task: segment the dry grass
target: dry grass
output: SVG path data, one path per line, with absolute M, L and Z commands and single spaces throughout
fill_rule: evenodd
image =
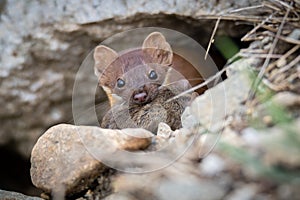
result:
M 256 67 L 258 74 L 253 84 L 253 88 L 249 94 L 248 103 L 254 99 L 258 86 L 262 82 L 275 92 L 286 91 L 291 91 L 300 94 L 300 67 L 299 63 L 300 59 L 299 53 L 300 45 L 300 0 L 267 0 L 261 4 L 249 7 L 235 9 L 224 11 L 218 15 L 201 16 L 201 19 L 216 19 L 216 23 L 211 35 L 211 37 L 206 51 L 205 58 L 206 59 L 217 32 L 221 20 L 228 20 L 253 23 L 253 27 L 240 41 L 252 41 L 250 42 L 260 41 L 261 44 L 254 48 L 241 49 L 239 53 L 234 57 L 250 57 L 260 59 L 262 65 Z M 225 69 L 211 77 L 201 84 L 190 89 L 174 97 L 169 100 L 175 99 L 185 94 L 205 86 L 211 82 L 219 78 Z M 250 14 L 254 9 L 259 9 L 263 10 L 264 15 L 260 16 L 254 15 L 258 13 Z

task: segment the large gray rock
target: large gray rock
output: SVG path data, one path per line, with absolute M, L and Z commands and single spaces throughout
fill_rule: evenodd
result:
M 198 97 L 193 101 L 189 107 L 187 107 L 182 116 L 182 123 L 184 128 L 191 128 L 196 126 L 200 124 L 208 130 L 215 133 L 221 130 L 226 126 L 226 117 L 238 113 L 243 113 L 245 109 L 243 105 L 247 99 L 249 92 L 251 88 L 252 81 L 249 75 L 252 71 L 248 67 L 247 58 L 237 62 L 230 66 L 230 68 L 235 70 L 226 80 L 220 83 L 214 87 L 208 90 L 206 90 L 204 94 Z
M 160 26 L 172 28 L 191 35 L 196 35 L 200 32 L 204 33 L 211 30 L 213 23 L 197 19 L 213 15 L 228 9 L 249 6 L 249 1 L 243 1 L 235 0 L 223 2 L 169 0 L 165 1 L 157 0 L 153 1 L 139 0 L 123 1 L 54 1 L 27 1 L 9 0 L 1 2 L 0 11 L 0 41 L 1 47 L 0 66 L 0 102 L 1 106 L 0 111 L 1 128 L 0 133 L 0 146 L 12 141 L 16 144 L 15 148 L 23 155 L 29 156 L 32 148 L 38 137 L 50 126 L 62 122 L 72 122 L 72 110 L 71 101 L 73 85 L 78 68 L 85 57 L 99 42 L 115 33 L 133 28 L 145 26 Z M 84 89 L 80 89 L 79 93 L 83 97 L 94 95 L 94 85 L 88 84 Z M 79 79 L 86 83 L 95 81 L 95 77 L 92 71 Z M 87 107 L 91 105 L 89 100 L 82 98 L 81 103 Z M 92 125 L 96 121 L 91 121 L 87 123 Z M 203 38 L 205 34 L 201 34 L 198 38 Z M 236 33 L 241 34 L 239 29 Z

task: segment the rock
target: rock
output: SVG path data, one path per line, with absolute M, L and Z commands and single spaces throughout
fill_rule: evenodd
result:
M 177 162 L 173 164 L 173 165 L 152 173 L 142 174 L 122 174 L 116 177 L 114 185 L 116 186 L 115 191 L 118 197 L 121 196 L 120 200 L 121 199 L 141 199 L 147 197 L 147 199 L 157 199 L 161 200 L 172 199 L 192 199 L 217 200 L 221 199 L 226 194 L 227 190 L 225 186 L 219 183 L 215 180 L 209 180 L 200 178 L 198 174 L 186 171 L 185 172 L 186 168 L 181 168 L 183 163 Z M 188 162 L 187 164 L 193 164 Z
M 55 195 L 64 194 L 72 195 L 88 188 L 108 167 L 99 161 L 105 156 L 112 156 L 117 150 L 137 150 L 146 148 L 151 142 L 151 133 L 142 129 L 112 130 L 103 129 L 96 127 L 80 126 L 76 126 L 61 124 L 48 129 L 39 139 L 33 149 L 31 157 L 31 176 L 33 184 L 37 187 L 47 192 Z M 139 136 L 140 138 L 133 136 Z
M 206 158 L 204 158 L 200 165 L 200 173 L 206 176 L 212 176 L 217 175 L 224 170 L 225 166 L 224 166 L 225 164 L 223 160 L 223 159 L 216 155 L 212 153 L 213 154 L 209 154 Z
M 106 200 L 117 200 L 115 199 L 120 200 L 136 200 L 131 197 L 129 197 L 125 195 L 115 193 L 115 194 L 110 195 L 107 197 L 103 199 Z
M 247 184 L 248 185 L 244 185 L 237 188 L 230 194 L 229 195 L 226 199 L 227 200 L 250 200 L 254 199 L 254 197 L 257 192 L 257 187 L 255 185 Z
M 210 153 L 210 152 L 220 138 L 221 134 L 226 128 L 224 129 L 229 122 L 230 116 L 240 114 L 245 112 L 246 108 L 243 104 L 247 98 L 251 87 L 251 81 L 248 74 L 252 72 L 247 66 L 251 63 L 256 61 L 252 59 L 248 60 L 247 59 L 233 63 L 232 67 L 229 68 L 230 76 L 226 80 L 211 88 L 205 91 L 205 93 L 195 99 L 190 106 L 186 108 L 182 116 L 182 124 L 184 128 L 189 129 L 197 127 L 204 128 L 203 133 L 211 133 L 201 137 L 202 143 L 201 152 L 199 153 L 203 157 Z M 202 132 L 199 129 L 198 132 Z
M 182 123 L 184 128 L 190 128 L 199 125 L 199 124 L 203 126 L 208 130 L 212 132 L 217 132 L 223 128 L 225 124 L 225 117 L 237 112 L 243 112 L 243 108 L 242 103 L 247 99 L 251 86 L 251 81 L 246 70 L 247 67 L 244 67 L 224 81 L 210 89 L 206 90 L 204 94 L 198 97 L 192 102 L 191 106 L 187 107 L 182 116 Z
M 3 200 L 43 200 L 42 198 L 36 197 L 27 196 L 23 194 L 15 192 L 8 191 L 2 190 L 0 190 L 0 199 Z
M 156 196 L 159 196 L 161 200 L 166 200 L 170 199 L 179 200 L 183 199 L 196 200 L 202 199 L 205 200 L 217 200 L 222 199 L 226 191 L 224 188 L 220 187 L 216 182 L 208 180 L 195 180 L 191 177 L 187 177 L 182 180 L 175 180 L 167 181 L 163 181 L 161 185 L 160 185 Z

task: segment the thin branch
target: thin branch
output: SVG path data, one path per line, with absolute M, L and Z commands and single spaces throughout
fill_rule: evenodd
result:
M 272 83 L 268 80 L 264 78 L 262 81 L 265 85 L 274 91 L 276 91 L 276 92 L 284 90 L 285 87 L 286 89 L 286 85 L 282 86 L 284 85 L 276 85 Z
M 208 19 L 210 20 L 217 19 L 220 17 L 222 17 L 222 20 L 235 21 L 246 21 L 255 23 L 259 23 L 267 18 L 260 16 L 248 16 L 229 14 L 231 15 L 200 15 L 196 17 L 199 19 Z M 274 17 L 270 19 L 270 23 L 275 23 L 282 22 L 282 17 Z M 286 21 L 293 22 L 299 22 L 299 19 L 297 18 L 286 18 Z
M 265 54 L 257 54 L 242 52 L 240 52 L 239 55 L 243 57 L 247 57 L 260 58 L 266 58 L 268 57 L 273 58 L 277 58 L 277 59 L 282 57 L 282 55 L 280 54 L 271 54 L 273 55 Z
M 282 63 L 285 60 L 292 54 L 300 48 L 300 45 L 295 45 L 293 48 L 288 51 L 277 60 L 272 63 L 267 67 L 266 72 L 268 72 L 272 70 L 278 63 Z
M 185 91 L 169 99 L 167 102 L 169 102 L 178 98 L 182 96 L 192 92 L 203 87 L 208 85 L 208 84 L 221 76 L 229 67 L 226 67 L 224 68 L 220 71 L 214 75 L 210 77 L 204 82 Z
M 257 6 L 252 6 L 241 8 L 235 9 L 228 12 L 229 13 L 234 13 L 243 11 L 247 10 L 261 8 L 265 6 L 263 5 L 255 5 Z
M 295 59 L 285 66 L 281 68 L 278 70 L 278 74 L 282 73 L 288 70 L 294 66 L 298 63 L 300 62 L 300 55 L 298 55 Z M 275 77 L 277 76 L 276 74 Z
M 293 7 L 285 2 L 278 0 L 273 0 L 271 1 L 277 2 L 290 10 L 294 8 Z
M 217 20 L 217 22 L 216 23 L 212 34 L 207 48 L 204 59 L 206 60 L 208 55 L 208 53 L 210 49 L 211 45 L 214 41 L 214 37 L 216 32 L 221 19 L 221 15 Z
M 241 41 L 245 41 L 246 37 L 247 38 L 257 30 L 261 27 L 274 16 L 274 14 L 278 13 L 276 12 L 274 13 L 273 13 L 267 17 L 267 18 L 262 21 L 261 22 L 261 23 L 256 26 L 249 32 L 243 37 L 242 37 Z
M 279 35 L 279 36 L 275 36 L 275 37 L 279 37 L 277 38 L 280 39 L 286 42 L 293 44 L 300 45 L 300 40 L 294 39 L 290 37 L 286 37 Z M 274 33 L 268 32 L 267 33 L 267 34 L 274 37 L 274 36 Z

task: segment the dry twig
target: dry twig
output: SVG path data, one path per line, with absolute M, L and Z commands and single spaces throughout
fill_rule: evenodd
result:
M 217 21 L 216 23 L 212 34 L 207 48 L 204 59 L 206 60 L 208 55 L 208 53 L 210 49 L 211 45 L 214 41 L 214 37 L 216 32 L 221 19 L 221 16 L 220 16 Z

